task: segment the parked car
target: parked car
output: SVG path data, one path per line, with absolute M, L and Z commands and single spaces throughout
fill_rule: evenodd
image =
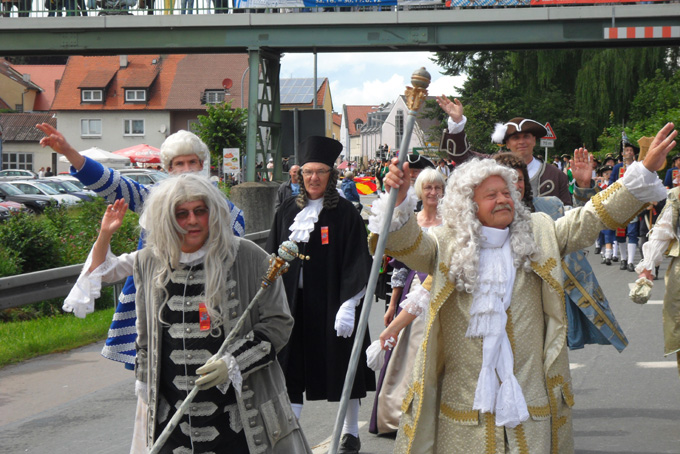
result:
M 56 179 L 64 181 L 67 181 L 72 184 L 78 187 L 82 191 L 86 193 L 95 197 L 97 196 L 95 192 L 86 187 L 81 181 L 71 175 L 67 173 L 65 174 L 60 174 L 47 179 Z
M 0 171 L 0 180 L 15 180 L 22 179 L 20 180 L 33 179 L 37 179 L 38 175 L 30 170 L 20 169 L 6 169 Z
M 151 185 L 169 177 L 167 173 L 156 171 L 158 170 L 144 169 L 119 169 L 120 174 L 135 181 L 141 184 L 147 185 Z
M 46 185 L 52 188 L 61 194 L 69 194 L 79 198 L 79 199 L 87 201 L 92 201 L 95 195 L 92 191 L 83 191 L 79 188 L 68 181 L 64 180 L 48 178 L 46 179 L 40 179 L 36 180 L 37 183 L 41 183 Z
M 3 222 L 10 218 L 11 215 L 10 210 L 2 206 L 0 206 L 0 222 Z
M 27 211 L 27 207 L 24 204 L 12 201 L 6 200 L 8 201 L 0 201 L 0 206 L 3 207 L 7 208 L 10 212 L 10 214 L 15 214 L 21 212 Z
M 71 206 L 81 202 L 81 199 L 75 196 L 67 194 L 61 194 L 56 190 L 42 183 L 25 180 L 19 181 L 10 181 L 9 184 L 15 187 L 25 194 L 38 195 L 43 195 L 48 196 L 57 202 L 58 206 Z
M 42 213 L 45 208 L 55 203 L 50 197 L 42 195 L 27 195 L 12 185 L 7 182 L 0 182 L 0 198 L 4 201 L 10 201 L 24 204 L 26 207 L 28 212 L 33 213 Z

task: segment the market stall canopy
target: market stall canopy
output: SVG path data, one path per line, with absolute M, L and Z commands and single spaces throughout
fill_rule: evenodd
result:
M 117 155 L 129 158 L 132 163 L 139 163 L 160 164 L 161 161 L 160 156 L 160 150 L 147 144 L 140 144 L 112 152 Z
M 117 155 L 101 149 L 97 147 L 93 147 L 80 152 L 81 156 L 87 157 L 102 164 L 115 168 L 120 168 L 130 164 L 130 159 L 126 157 Z M 62 155 L 59 159 L 60 162 L 70 162 Z

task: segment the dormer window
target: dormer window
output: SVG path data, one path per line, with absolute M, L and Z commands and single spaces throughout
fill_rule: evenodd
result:
M 103 103 L 103 90 L 99 89 L 81 89 L 81 101 L 85 103 Z
M 225 102 L 225 96 L 229 91 L 222 89 L 220 90 L 205 90 L 201 98 L 201 104 L 217 104 Z
M 146 102 L 147 98 L 146 94 L 146 90 L 142 89 L 125 89 L 125 102 Z

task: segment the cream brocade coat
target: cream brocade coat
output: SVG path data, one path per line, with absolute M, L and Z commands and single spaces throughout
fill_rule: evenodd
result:
M 540 212 L 532 215 L 534 237 L 541 250 L 541 260 L 532 263 L 532 271 L 517 270 L 506 328 L 514 356 L 514 372 L 521 386 L 529 408 L 530 418 L 515 428 L 496 427 L 493 414 L 482 414 L 472 408 L 478 376 L 482 362 L 482 340 L 465 338 L 472 294 L 457 291 L 448 276 L 453 244 L 446 240 L 456 234 L 443 225 L 423 234 L 413 215 L 399 230 L 389 234 L 386 254 L 395 257 L 413 269 L 433 275 L 432 297 L 422 345 L 419 351 L 410 384 L 402 405 L 403 414 L 394 453 L 552 453 L 570 453 L 574 451 L 570 408 L 574 402 L 572 391 L 566 340 L 567 320 L 562 282 L 561 257 L 592 244 L 601 229 L 623 227 L 642 209 L 643 204 L 618 182 L 596 196 L 584 207 L 572 210 L 556 222 Z

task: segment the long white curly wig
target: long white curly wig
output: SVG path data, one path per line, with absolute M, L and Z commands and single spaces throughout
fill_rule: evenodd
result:
M 439 208 L 446 228 L 451 230 L 451 240 L 454 244 L 450 265 L 449 278 L 455 284 L 458 291 L 473 292 L 477 284 L 480 249 L 480 241 L 482 225 L 477 216 L 478 207 L 473 199 L 475 189 L 490 176 L 497 175 L 502 177 L 508 185 L 514 204 L 514 221 L 509 225 L 513 260 L 516 267 L 521 267 L 526 271 L 531 270 L 531 262 L 539 259 L 540 251 L 534 240 L 529 210 L 522 203 L 520 195 L 516 189 L 517 175 L 515 170 L 500 165 L 491 159 L 473 159 L 456 168 L 448 180 L 446 191 Z

